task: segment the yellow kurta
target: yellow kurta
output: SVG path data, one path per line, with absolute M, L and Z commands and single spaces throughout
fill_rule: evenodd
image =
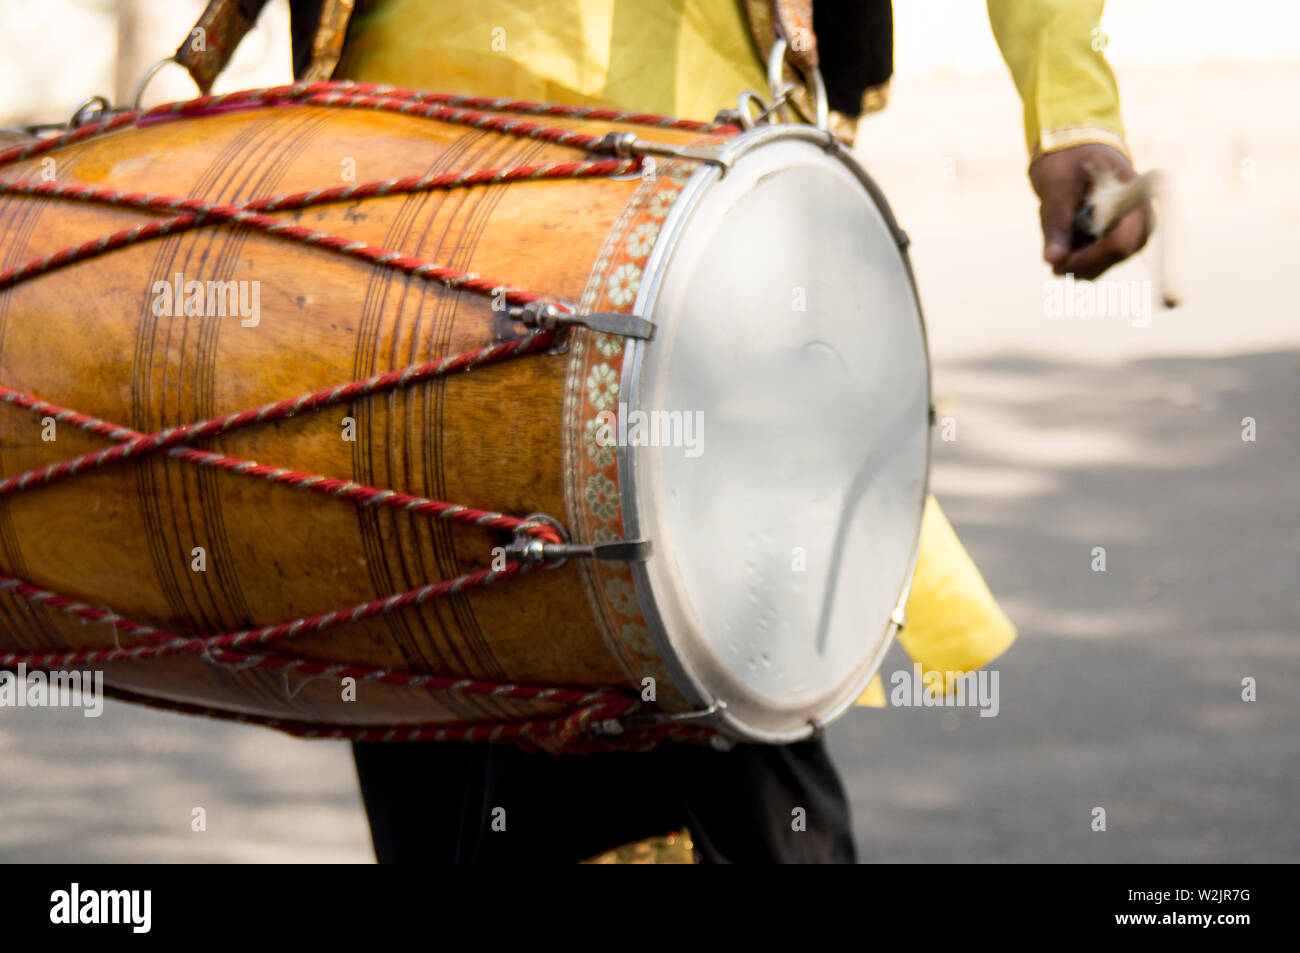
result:
M 701 120 L 712 119 L 719 108 L 734 106 L 741 91 L 767 91 L 766 71 L 754 52 L 741 0 L 475 0 L 471 4 L 422 0 L 379 0 L 356 12 L 338 77 L 463 93 L 626 108 Z M 1024 135 L 1031 156 L 1086 142 L 1103 142 L 1124 149 L 1117 85 L 1103 52 L 1107 40 L 1099 27 L 1105 0 L 986 0 L 992 30 L 1024 104 Z
M 986 0 L 992 29 L 1023 103 L 1026 144 L 1031 157 L 1088 142 L 1111 144 L 1127 155 L 1116 80 L 1104 54 L 1107 38 L 1100 25 L 1105 0 Z
M 765 71 L 752 44 L 740 0 L 476 0 L 472 3 L 435 3 L 424 0 L 381 0 L 356 14 L 337 77 L 470 94 L 614 107 L 707 120 L 746 90 L 766 91 Z M 1023 102 L 1026 145 L 1031 156 L 1085 142 L 1104 142 L 1124 148 L 1115 78 L 1104 58 L 1104 36 L 1098 28 L 1105 0 L 987 0 L 991 26 Z M 1015 638 L 1015 629 L 999 607 L 933 497 L 925 507 L 918 563 L 900 644 L 927 671 L 953 672 L 977 670 L 1004 651 Z M 857 703 L 883 707 L 884 693 L 878 676 Z
M 734 107 L 741 91 L 767 89 L 766 72 L 757 59 L 738 0 L 475 0 L 455 3 L 424 0 L 386 0 L 356 14 L 337 76 L 357 80 L 495 97 L 614 107 L 710 121 L 721 107 Z

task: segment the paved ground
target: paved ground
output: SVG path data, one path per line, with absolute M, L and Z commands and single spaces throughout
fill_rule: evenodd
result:
M 1300 73 L 1280 67 L 1216 67 L 1195 74 L 1175 71 L 1123 74 L 1127 118 L 1139 161 L 1175 170 L 1181 196 L 1179 245 L 1187 306 L 1139 328 L 1128 318 L 1047 318 L 1033 203 L 1024 184 L 1016 104 L 1004 77 L 936 77 L 897 86 L 893 110 L 864 129 L 862 151 L 908 228 L 931 329 L 940 411 L 958 422 L 956 442 L 936 442 L 935 490 L 1022 634 L 1000 662 L 1001 713 L 992 719 L 932 710 L 858 710 L 833 727 L 830 738 L 852 793 L 860 851 L 866 861 L 1105 860 L 1159 861 L 1300 860 L 1294 805 L 1300 792 L 1300 604 L 1295 595 L 1300 553 L 1300 322 L 1292 278 L 1300 233 Z M 0 711 L 0 860 L 368 860 L 370 849 L 346 747 L 291 740 L 266 732 L 111 706 L 93 733 L 76 712 Z M 1115 273 L 1117 281 L 1149 277 L 1140 261 Z M 1244 677 L 1258 679 L 1258 702 L 1239 700 Z M 194 806 L 207 809 L 207 832 L 189 830 Z M 1092 809 L 1107 809 L 1108 831 L 1091 831 Z M 1258 439 L 1242 442 L 1241 418 L 1256 418 Z M 1089 568 L 1096 545 L 1108 552 L 1105 574 Z M 907 665 L 896 651 L 884 671 Z
M 990 360 L 961 365 L 944 373 L 970 442 L 941 447 L 936 479 L 952 518 L 1022 632 L 1018 643 L 998 663 L 1002 707 L 994 719 L 935 709 L 859 710 L 837 726 L 831 739 L 853 794 L 856 828 L 864 859 L 884 861 L 994 860 L 1297 861 L 1300 835 L 1292 815 L 1300 784 L 1300 740 L 1297 736 L 1300 614 L 1295 597 L 1300 451 L 1293 414 L 1300 399 L 1300 351 L 1204 359 L 1153 359 L 1094 369 L 1036 360 Z M 1240 441 L 1240 417 L 1257 413 L 1273 435 L 1254 444 Z M 1241 681 L 1258 680 L 1258 702 L 1241 701 Z M 1091 811 L 1106 808 L 1108 831 L 1091 832 Z M 1107 572 L 1091 571 L 1094 546 L 1106 547 Z M 886 673 L 909 664 L 896 648 Z

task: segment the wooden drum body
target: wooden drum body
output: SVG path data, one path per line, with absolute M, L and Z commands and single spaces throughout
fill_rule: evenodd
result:
M 708 220 L 710 198 L 733 173 L 711 162 L 661 158 L 651 170 L 421 189 L 258 210 L 315 236 L 342 236 L 348 249 L 221 220 L 50 266 L 43 256 L 185 212 L 52 194 L 0 192 L 0 385 L 146 436 L 533 335 L 503 308 L 504 295 L 455 288 L 457 272 L 572 305 L 579 313 L 622 312 L 654 317 L 656 338 L 645 341 L 571 327 L 533 352 L 184 443 L 184 447 L 308 475 L 519 517 L 548 513 L 579 543 L 649 538 L 654 554 L 638 563 L 576 559 L 320 628 L 308 626 L 264 644 L 181 649 L 131 660 L 123 649 L 307 619 L 499 567 L 512 533 L 301 486 L 183 459 L 179 452 L 137 453 L 0 495 L 0 647 L 45 667 L 97 667 L 128 697 L 191 706 L 315 734 L 371 728 L 387 737 L 491 737 L 491 725 L 542 723 L 583 707 L 575 698 L 531 691 L 555 686 L 628 698 L 614 713 L 714 711 L 711 725 L 738 737 L 790 741 L 843 710 L 878 665 L 907 592 L 925 486 L 928 383 L 920 321 L 905 259 L 895 244 L 885 258 L 895 323 L 910 349 L 884 386 L 907 389 L 895 408 L 907 424 L 890 449 L 907 460 L 880 499 L 900 513 L 891 543 L 869 558 L 887 561 L 887 605 L 825 610 L 840 569 L 807 593 L 759 606 L 781 587 L 754 548 L 771 546 L 788 565 L 794 524 L 779 521 L 750 540 L 726 539 L 728 522 L 753 520 L 716 499 L 696 499 L 671 517 L 676 491 L 692 480 L 684 453 L 660 470 L 648 446 L 606 445 L 600 429 L 640 405 L 684 395 L 710 428 L 700 461 L 727 450 L 734 427 L 716 394 L 673 384 L 723 361 L 739 368 L 751 355 L 739 339 L 730 355 L 721 339 L 705 354 L 668 316 L 688 313 L 671 260 L 697 213 Z M 665 144 L 732 151 L 738 177 L 748 154 L 822 149 L 795 136 L 739 148 L 740 141 L 771 134 L 624 125 L 601 119 L 496 114 L 494 127 L 302 98 L 289 102 L 218 102 L 174 119 L 161 114 L 0 164 L 0 180 L 194 199 L 232 210 L 258 199 L 415 177 L 609 160 L 562 143 L 500 131 L 505 121 L 599 136 L 624 129 Z M 795 644 L 770 614 L 788 615 L 809 654 L 817 636 L 837 674 L 792 661 L 787 682 L 744 684 L 747 659 L 729 665 L 725 648 L 685 645 L 726 606 L 692 609 L 701 543 L 682 536 L 709 511 L 720 515 L 717 573 L 757 600 L 753 631 Z M 16 399 L 0 407 L 0 477 L 10 478 L 114 446 L 114 437 Z M 849 559 L 860 533 L 825 507 L 844 487 L 828 485 L 807 494 L 812 510 L 797 517 L 814 562 Z M 841 324 L 872 320 L 868 304 L 810 303 Z M 861 193 L 888 244 L 898 232 L 877 194 L 859 183 Z M 771 376 L 778 355 L 807 343 L 776 341 L 749 370 Z M 424 674 L 502 687 L 495 691 L 408 682 Z M 735 634 L 726 637 L 740 655 L 782 657 Z M 875 393 L 830 414 L 883 410 Z M 825 157 L 844 183 L 858 175 L 845 158 Z M 717 483 L 739 466 L 722 461 L 699 477 Z M 856 363 L 832 340 L 828 366 Z M 851 614 L 869 612 L 856 633 L 840 634 Z M 101 656 L 40 656 L 75 649 L 101 649 Z M 392 255 L 357 258 L 357 243 Z M 837 542 L 819 526 L 854 529 Z M 791 288 L 768 289 L 790 310 Z M 753 485 L 795 477 L 753 473 Z

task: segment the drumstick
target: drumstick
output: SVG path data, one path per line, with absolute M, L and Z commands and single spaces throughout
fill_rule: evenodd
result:
M 1128 214 L 1159 196 L 1167 197 L 1166 178 L 1159 172 L 1154 170 L 1138 176 L 1127 182 L 1121 182 L 1113 171 L 1092 166 L 1088 170 L 1093 180 L 1092 188 L 1087 198 L 1076 214 L 1074 221 L 1076 248 L 1089 244 L 1105 235 Z M 1156 237 L 1154 271 L 1164 307 L 1173 308 L 1179 305 L 1179 296 L 1171 290 L 1168 267 L 1166 240 L 1163 233 Z M 1170 227 L 1167 222 L 1163 231 L 1167 233 Z
M 1093 182 L 1090 194 L 1076 214 L 1074 224 L 1084 244 L 1102 237 L 1126 215 L 1154 198 L 1161 184 L 1160 172 L 1155 171 L 1147 172 L 1127 182 L 1121 182 L 1113 171 L 1092 166 L 1087 168 Z

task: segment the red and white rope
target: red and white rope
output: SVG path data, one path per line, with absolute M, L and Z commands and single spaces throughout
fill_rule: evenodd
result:
M 268 669 L 311 677 L 351 677 L 378 684 L 576 706 L 560 717 L 493 724 L 336 726 L 250 715 L 158 699 L 117 688 L 112 695 L 154 707 L 270 726 L 299 736 L 372 740 L 510 741 L 556 751 L 647 748 L 666 740 L 708 740 L 710 728 L 655 725 L 616 739 L 594 739 L 587 732 L 594 722 L 620 718 L 640 707 L 636 696 L 610 691 L 505 684 L 246 651 L 514 578 L 530 568 L 511 561 L 501 570 L 485 569 L 371 601 L 270 626 L 206 636 L 184 634 L 126 618 L 112 610 L 51 591 L 14 576 L 0 574 L 0 590 L 87 621 L 114 625 L 115 647 L 35 652 L 0 651 L 0 666 L 66 667 L 189 655 L 227 666 Z M 541 332 L 200 422 L 146 435 L 0 384 L 0 401 L 113 440 L 116 446 L 0 480 L 0 498 L 44 486 L 85 471 L 147 454 L 164 453 L 179 461 L 369 505 L 384 506 L 558 542 L 559 534 L 544 523 L 283 468 L 190 447 L 188 443 L 542 351 L 556 342 L 556 331 Z M 642 160 L 618 158 L 423 175 L 264 198 L 236 205 L 47 182 L 0 181 L 0 194 L 86 202 L 171 215 L 60 250 L 0 272 L 0 291 L 62 267 L 141 242 L 209 224 L 227 224 L 326 249 L 479 295 L 500 295 L 511 305 L 525 305 L 544 296 L 342 237 L 298 226 L 264 214 L 389 195 L 553 179 L 613 176 L 639 171 Z M 393 112 L 596 152 L 608 149 L 602 136 L 531 122 L 501 113 L 606 121 L 724 134 L 739 131 L 733 127 L 613 110 L 421 92 L 362 84 L 324 82 L 220 94 L 107 117 L 62 134 L 0 151 L 0 167 L 124 128 L 212 114 L 229 109 L 291 104 Z M 115 643 L 118 631 L 145 640 L 125 648 Z
M 498 513 L 304 472 L 268 466 L 240 458 L 184 446 L 174 446 L 167 451 L 167 456 L 189 463 L 351 501 L 361 505 L 397 509 L 431 517 L 512 533 L 524 532 L 551 542 L 560 542 L 559 538 L 549 526 Z M 0 384 L 0 401 L 28 410 L 35 414 L 120 442 L 134 441 L 148 443 L 150 436 L 40 399 Z
M 634 172 L 642 167 L 639 158 L 469 171 L 391 180 L 278 196 L 229 206 L 190 199 L 28 180 L 0 181 L 0 193 L 38 198 L 52 198 L 171 214 L 175 217 L 147 222 L 38 256 L 0 272 L 0 290 L 69 265 L 98 257 L 123 248 L 211 224 L 230 224 L 331 251 L 438 283 L 450 288 L 501 297 L 510 305 L 525 305 L 541 297 L 486 278 L 326 232 L 299 226 L 260 212 L 303 209 L 340 201 L 524 181 L 601 177 Z
M 60 134 L 0 151 L 0 167 L 124 128 L 199 116 L 239 107 L 254 108 L 284 103 L 393 112 L 591 151 L 603 151 L 602 136 L 517 119 L 500 113 L 517 113 L 579 119 L 602 119 L 624 123 L 730 135 L 739 131 L 737 127 L 595 108 L 466 97 L 358 83 L 323 81 L 216 94 L 111 115 Z M 479 108 L 462 108 L 455 104 L 473 105 Z
M 98 420 L 92 429 L 110 436 L 116 433 L 123 439 L 114 447 L 89 453 L 0 480 L 0 497 L 56 482 L 85 470 L 102 467 L 131 457 L 166 451 L 189 442 L 221 435 L 256 424 L 269 422 L 401 388 L 546 349 L 556 341 L 557 331 L 541 331 L 478 349 L 310 393 L 265 404 L 259 407 L 153 433 L 127 437 L 121 429 Z M 0 401 L 28 408 L 43 401 L 21 391 L 0 384 Z

